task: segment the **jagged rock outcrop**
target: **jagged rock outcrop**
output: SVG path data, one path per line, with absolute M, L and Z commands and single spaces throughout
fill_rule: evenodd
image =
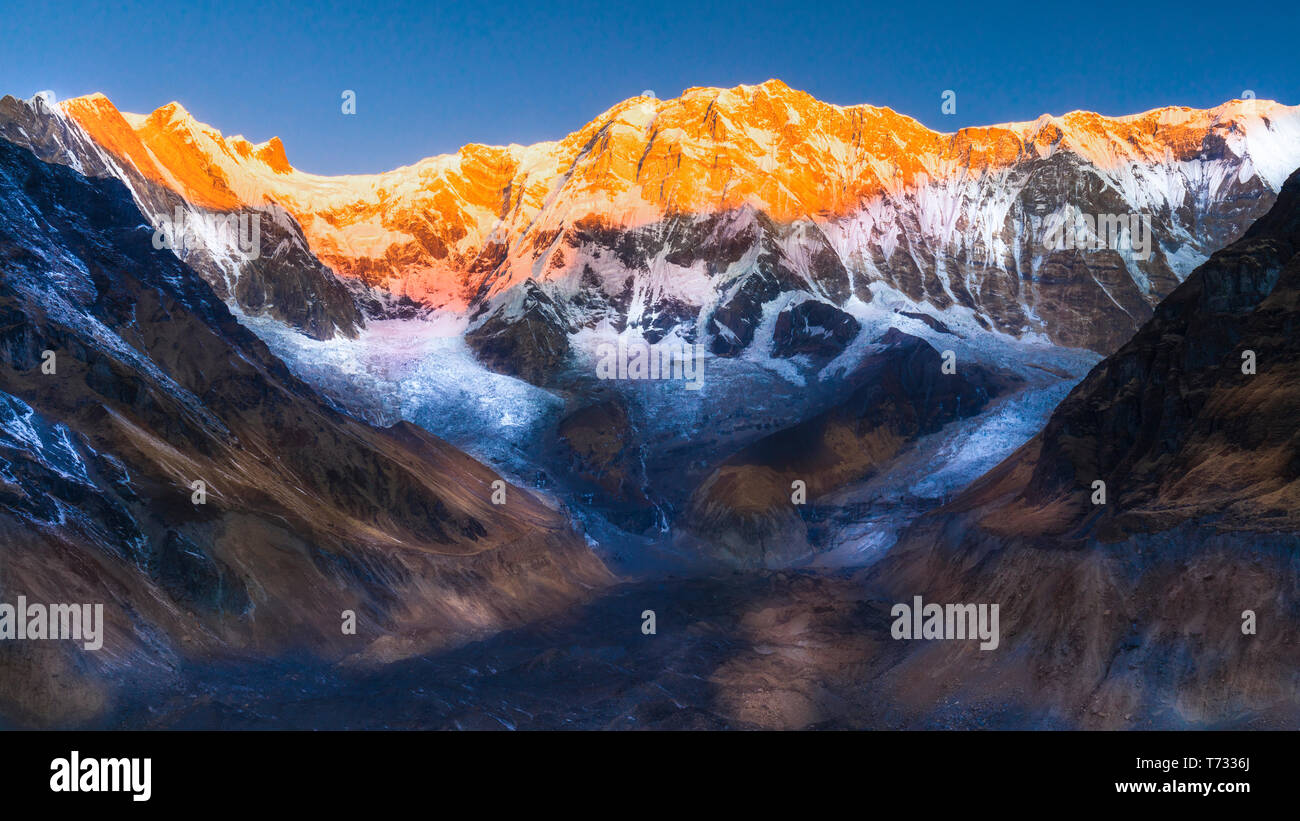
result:
M 860 324 L 851 315 L 824 302 L 807 300 L 785 310 L 778 314 L 774 331 L 773 355 L 779 357 L 805 355 L 816 362 L 825 363 L 841 353 L 860 331 Z

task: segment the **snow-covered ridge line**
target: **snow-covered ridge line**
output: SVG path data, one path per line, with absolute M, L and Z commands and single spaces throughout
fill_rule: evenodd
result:
M 729 356 L 748 345 L 766 302 L 796 290 L 839 307 L 881 283 L 931 313 L 968 309 L 984 327 L 1013 335 L 1042 332 L 1059 344 L 1108 352 L 1197 264 L 1231 241 L 1272 202 L 1282 178 L 1300 163 L 1300 108 L 1259 100 L 1232 101 L 1206 111 L 1173 106 L 1119 118 L 1082 112 L 943 134 L 885 108 L 829 105 L 774 81 L 733 89 L 690 89 L 671 101 L 639 96 L 618 104 L 563 140 L 528 146 L 474 146 L 381 174 L 330 178 L 294 170 L 277 139 L 254 145 L 200 123 L 176 103 L 146 115 L 122 115 L 102 94 L 65 101 L 58 106 L 98 147 L 115 175 L 125 169 L 197 207 L 219 211 L 272 208 L 285 215 L 287 236 L 300 233 L 302 248 L 358 289 L 371 289 L 372 316 L 389 316 L 395 302 L 470 319 L 469 329 L 541 315 L 566 334 L 602 323 L 716 343 L 714 352 Z M 1084 256 L 1051 248 L 1045 240 L 1052 227 L 1077 214 L 1140 214 L 1152 224 L 1153 253 L 1137 255 L 1122 247 Z M 241 273 L 218 254 L 211 264 L 233 293 Z
M 510 270 L 492 278 L 492 294 L 547 269 L 539 254 L 553 248 L 555 233 L 594 216 L 610 227 L 632 229 L 654 224 L 677 213 L 712 214 L 749 206 L 784 222 L 802 219 L 851 218 L 881 199 L 899 199 L 911 191 L 977 185 L 1064 153 L 1122 182 L 1138 167 L 1167 169 L 1202 157 L 1205 140 L 1226 146 L 1243 176 L 1258 175 L 1273 190 L 1300 159 L 1300 109 L 1262 100 L 1233 101 L 1205 111 L 1172 107 L 1115 119 L 1084 112 L 943 134 L 884 107 L 829 105 L 774 81 L 731 89 L 690 89 L 674 100 L 634 98 L 614 106 L 565 139 L 528 146 L 467 145 L 455 154 L 436 156 L 381 174 L 328 177 L 293 170 L 276 139 L 254 146 L 197 121 L 176 103 L 146 115 L 120 115 L 101 94 L 59 104 L 94 137 L 188 199 L 224 208 L 279 202 L 302 223 L 313 252 L 338 271 L 433 305 L 464 308 L 480 294 L 483 281 L 467 272 L 496 263 L 504 246 Z M 963 212 L 959 198 L 946 207 L 949 216 Z

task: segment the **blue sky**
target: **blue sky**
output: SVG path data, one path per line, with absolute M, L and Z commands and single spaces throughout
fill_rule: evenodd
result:
M 257 142 L 278 134 L 294 166 L 317 173 L 378 172 L 468 143 L 526 143 L 562 137 L 616 102 L 649 89 L 667 98 L 690 86 L 731 86 L 777 78 L 829 102 L 883 104 L 943 131 L 1081 109 L 1122 115 L 1169 104 L 1209 107 L 1250 89 L 1259 97 L 1300 104 L 1300 60 L 1296 55 L 1300 5 L 1289 3 L 1040 3 L 706 2 L 387 2 L 341 3 L 263 2 L 60 4 L 22 2 L 0 11 L 0 92 L 25 97 L 48 88 L 63 98 L 101 90 L 125 111 L 147 112 L 174 99 L 226 134 L 241 133 Z M 341 94 L 346 88 L 357 92 L 357 115 L 341 115 Z M 941 114 L 941 95 L 947 88 L 957 92 L 957 114 Z

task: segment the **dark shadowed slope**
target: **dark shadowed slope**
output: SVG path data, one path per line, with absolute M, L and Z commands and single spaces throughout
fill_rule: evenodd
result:
M 1003 644 L 996 652 L 982 652 L 966 642 L 928 642 L 886 676 L 904 699 L 920 704 L 943 698 L 966 698 L 973 706 L 1003 699 L 1083 726 L 1296 725 L 1300 718 L 1297 678 L 1300 667 L 1300 436 L 1300 337 L 1296 330 L 1300 293 L 1300 183 L 1300 172 L 1290 177 L 1273 209 L 1235 243 L 1216 254 L 1168 297 L 1133 339 L 1094 370 L 1059 407 L 1041 434 L 944 508 L 915 525 L 888 559 L 873 569 L 872 578 L 903 602 L 918 593 L 928 601 L 1001 603 Z M 1106 504 L 1093 503 L 1096 481 L 1105 482 Z M 1255 614 L 1256 634 L 1243 633 L 1246 610 Z
M 569 604 L 609 578 L 564 519 L 521 489 L 507 488 L 505 505 L 491 504 L 495 473 L 426 432 L 404 424 L 384 431 L 358 422 L 329 408 L 232 317 L 205 281 L 170 252 L 152 248 L 152 231 L 120 181 L 90 179 L 0 140 L 0 601 L 104 602 L 107 631 L 103 649 L 93 653 L 72 642 L 4 642 L 0 647 L 0 714 L 22 723 L 73 722 L 96 714 L 134 675 L 169 676 L 181 657 L 240 651 L 268 654 L 298 647 L 332 659 L 383 661 L 474 638 Z M 343 610 L 357 613 L 357 635 L 342 634 Z M 205 482 L 206 503 L 195 505 L 195 481 Z

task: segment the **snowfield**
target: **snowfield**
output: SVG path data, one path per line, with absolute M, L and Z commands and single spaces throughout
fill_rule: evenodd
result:
M 377 425 L 388 426 L 402 420 L 418 425 L 485 462 L 511 473 L 524 466 L 520 455 L 547 424 L 553 424 L 565 404 L 559 396 L 520 380 L 490 371 L 478 362 L 456 329 L 454 320 L 372 320 L 356 340 L 339 337 L 325 341 L 312 339 L 267 316 L 253 317 L 237 313 L 241 322 L 258 334 L 297 376 L 313 386 L 341 410 Z
M 1057 404 L 1100 358 L 1096 353 L 1057 347 L 1038 334 L 1017 338 L 980 328 L 969 310 L 958 306 L 942 312 L 916 303 L 882 283 L 875 284 L 870 304 L 852 298 L 844 307 L 862 326 L 844 352 L 819 369 L 802 357 L 782 359 L 771 356 L 771 331 L 777 312 L 799 298 L 781 298 L 768 305 L 754 343 L 735 359 L 704 354 L 701 389 L 688 391 L 684 379 L 600 380 L 596 377 L 601 346 L 646 344 L 637 328 L 619 334 L 607 325 L 572 334 L 573 362 L 558 380 L 565 388 L 557 393 L 490 370 L 478 362 L 460 334 L 466 324 L 456 316 L 372 321 L 357 339 L 313 340 L 268 317 L 237 316 L 300 376 L 344 412 L 383 426 L 405 420 L 425 428 L 519 482 L 554 496 L 552 504 L 565 504 L 591 543 L 606 559 L 621 553 L 620 566 L 644 569 L 647 563 L 625 554 L 667 550 L 673 514 L 711 467 L 751 441 L 809 417 L 843 398 L 842 378 L 879 347 L 874 342 L 891 327 L 926 340 L 938 351 L 954 351 L 958 365 L 978 363 L 1018 375 L 1026 381 L 1017 392 L 998 398 L 981 414 L 952 424 L 908 448 L 881 475 L 828 495 L 810 507 L 827 515 L 830 525 L 817 565 L 842 566 L 869 563 L 884 553 L 912 518 L 939 504 L 1012 453 L 1039 430 Z M 535 481 L 538 476 L 558 474 L 543 445 L 565 413 L 608 397 L 612 391 L 628 408 L 651 496 L 664 519 L 659 535 L 623 533 L 590 507 L 572 486 Z M 927 312 L 954 332 L 945 333 L 898 311 Z M 685 344 L 675 329 L 657 346 L 679 348 Z

